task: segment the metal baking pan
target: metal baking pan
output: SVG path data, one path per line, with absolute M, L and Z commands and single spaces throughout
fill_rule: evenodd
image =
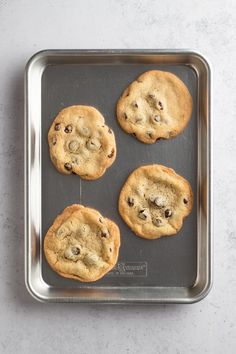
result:
M 25 75 L 25 279 L 28 290 L 38 300 L 52 302 L 133 303 L 191 303 L 203 299 L 210 290 L 212 280 L 211 233 L 211 135 L 210 106 L 211 84 L 209 64 L 203 56 L 192 51 L 138 50 L 47 50 L 35 54 L 27 63 Z M 103 215 L 113 220 L 119 225 L 121 233 L 121 248 L 117 266 L 101 280 L 90 284 L 66 279 L 61 277 L 51 270 L 43 255 L 43 239 L 47 230 L 55 218 L 64 208 L 73 203 L 78 203 L 98 209 Z M 120 189 L 131 171 L 142 164 L 159 163 L 173 168 L 191 183 L 195 198 L 193 211 L 185 221 L 183 227 L 177 236 L 167 237 L 151 241 L 136 237 L 124 223 L 118 213 L 117 202 Z M 152 145 L 145 145 L 123 131 L 118 124 L 115 117 L 115 109 L 116 103 L 124 88 L 140 74 L 151 69 L 167 70 L 174 73 L 184 81 L 193 96 L 193 111 L 190 123 L 183 133 L 171 140 L 162 140 Z M 50 161 L 47 140 L 47 132 L 56 114 L 64 107 L 75 104 L 91 105 L 99 109 L 105 117 L 107 123 L 115 132 L 118 151 L 116 162 L 107 171 L 103 177 L 95 181 L 85 181 L 74 175 L 68 176 L 58 173 Z

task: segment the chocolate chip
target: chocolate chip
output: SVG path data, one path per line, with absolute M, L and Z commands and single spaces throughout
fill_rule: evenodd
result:
M 128 118 L 126 113 L 124 111 L 123 116 L 125 119 L 126 121 L 127 119 Z
M 153 118 L 154 121 L 156 122 L 160 122 L 161 121 L 161 117 L 159 115 L 155 115 Z
M 138 108 L 138 106 L 137 102 L 133 102 L 133 106 L 136 108 Z
M 143 209 L 139 211 L 139 216 L 138 214 L 139 218 L 140 218 L 144 220 L 146 220 L 148 216 L 148 210 L 147 209 Z
M 128 197 L 127 202 L 130 207 L 132 207 L 134 204 L 134 198 L 132 197 Z
M 112 134 L 112 131 L 109 127 L 108 132 L 108 133 Z
M 110 252 L 112 252 L 112 248 L 109 248 Z
M 115 151 L 116 150 L 112 149 L 110 155 L 109 153 L 108 158 L 112 158 L 114 155 Z
M 188 204 L 188 201 L 185 197 L 183 200 L 184 204 Z
M 65 163 L 65 165 L 64 166 L 66 170 L 71 171 L 72 167 L 73 166 L 69 163 Z
M 166 140 L 168 138 L 162 137 L 160 137 L 155 140 L 157 141 L 162 140 Z
M 76 152 L 78 150 L 79 146 L 79 142 L 75 140 L 73 140 L 69 142 L 68 147 L 71 152 Z
M 101 237 L 106 238 L 107 238 L 108 234 L 108 232 L 106 231 L 101 231 Z
M 151 139 L 152 137 L 153 139 L 152 132 L 146 132 L 146 133 Z
M 54 130 L 55 129 L 57 131 L 59 131 L 61 127 L 60 123 L 59 123 L 55 124 Z
M 71 253 L 74 255 L 79 255 L 80 253 L 80 249 L 79 248 L 74 246 L 75 247 L 71 247 Z
M 173 212 L 169 209 L 166 209 L 165 212 L 165 217 L 167 218 L 171 217 L 172 213 Z
M 73 170 L 72 173 L 72 174 L 77 175 Z
M 136 133 L 133 132 L 132 134 L 135 138 L 136 137 Z
M 163 106 L 160 100 L 158 103 L 158 104 L 160 108 L 160 110 L 163 110 Z
M 166 205 L 166 198 L 162 196 L 157 196 L 154 201 L 154 204 L 159 208 L 165 207 Z
M 89 139 L 86 143 L 87 148 L 93 151 L 98 150 L 100 149 L 101 145 L 98 139 L 94 138 L 96 139 Z
M 56 145 L 57 139 L 56 137 L 53 137 L 52 142 L 53 145 Z
M 156 198 L 156 196 L 152 195 L 149 197 L 149 201 L 152 203 L 154 203 Z
M 89 137 L 91 134 L 91 130 L 87 127 L 81 127 L 80 129 L 80 133 L 82 136 Z
M 175 136 L 175 132 L 174 131 L 170 131 L 169 133 L 169 137 L 174 137 Z
M 161 226 L 162 222 L 162 220 L 158 218 L 154 220 L 153 223 L 154 225 L 158 227 Z
M 72 131 L 72 126 L 70 125 L 68 125 L 66 126 L 64 131 L 67 133 L 71 133 Z
M 78 166 L 79 163 L 78 158 L 74 156 L 72 158 L 72 162 L 73 164 L 77 164 Z

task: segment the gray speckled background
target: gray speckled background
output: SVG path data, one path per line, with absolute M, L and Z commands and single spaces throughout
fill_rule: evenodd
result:
M 2 228 L 1 233 L 0 260 L 0 353 L 66 353 L 71 352 L 83 354 L 92 353 L 187 353 L 236 353 L 236 271 L 236 221 L 235 217 L 236 169 L 234 158 L 236 151 L 235 129 L 236 103 L 236 2 L 232 0 L 198 1 L 169 0 L 161 1 L 114 1 L 10 0 L 0 0 L 0 87 L 1 155 L 2 167 L 0 171 L 0 217 Z M 35 302 L 27 292 L 24 285 L 23 238 L 23 73 L 25 62 L 34 52 L 47 48 L 189 48 L 198 50 L 208 57 L 214 69 L 214 108 L 213 113 L 214 135 L 214 215 L 215 239 L 214 246 L 215 260 L 213 289 L 206 299 L 199 303 L 191 305 L 179 305 L 139 307 L 53 304 L 47 305 Z

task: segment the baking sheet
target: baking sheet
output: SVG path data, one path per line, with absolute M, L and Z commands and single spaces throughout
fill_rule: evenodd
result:
M 139 271 L 134 272 L 133 276 L 120 273 L 105 277 L 89 286 L 115 285 L 140 286 L 192 286 L 197 276 L 197 210 L 196 206 L 197 194 L 197 112 L 196 108 L 197 92 L 197 77 L 192 68 L 185 66 L 132 65 L 98 65 L 51 65 L 46 68 L 42 77 L 42 223 L 43 237 L 56 217 L 67 205 L 78 203 L 97 209 L 105 216 L 115 221 L 121 230 L 121 245 L 119 257 L 119 263 L 131 262 L 138 267 L 139 263 L 145 263 L 146 272 L 139 278 Z M 128 175 L 136 168 L 143 164 L 159 163 L 175 169 L 178 173 L 186 178 L 191 184 L 195 198 L 194 206 L 191 215 L 185 220 L 183 228 L 176 237 L 168 237 L 151 241 L 138 238 L 124 223 L 118 213 L 117 203 L 120 190 Z M 182 134 L 173 139 L 159 141 L 152 145 L 145 145 L 123 131 L 116 120 L 115 113 L 116 102 L 124 89 L 142 73 L 150 69 L 167 70 L 177 75 L 188 87 L 193 98 L 193 113 L 189 125 Z M 66 176 L 57 172 L 50 160 L 47 139 L 47 134 L 54 118 L 62 108 L 76 104 L 93 105 L 104 115 L 107 125 L 111 126 L 115 134 L 117 145 L 117 158 L 112 167 L 108 169 L 103 177 L 95 181 L 85 181 L 76 176 Z M 43 257 L 43 278 L 48 284 L 56 286 L 82 287 L 88 284 L 62 278 L 51 269 Z
M 118 303 L 123 302 L 192 302 L 198 300 L 207 294 L 211 285 L 210 191 L 210 106 L 209 95 L 210 91 L 208 65 L 202 57 L 195 53 L 175 52 L 86 51 L 43 51 L 32 58 L 26 70 L 26 285 L 33 296 L 42 301 L 82 301 Z M 78 203 L 95 208 L 118 224 L 121 232 L 121 247 L 117 266 L 101 280 L 90 284 L 62 278 L 50 269 L 43 255 L 43 238 L 55 218 L 64 208 L 73 203 Z M 128 175 L 142 164 L 160 163 L 172 168 L 190 182 L 194 195 L 194 206 L 191 214 L 185 219 L 183 227 L 177 235 L 150 241 L 136 237 L 119 216 L 117 205 L 120 190 Z M 193 98 L 193 113 L 189 124 L 182 134 L 173 139 L 160 141 L 152 145 L 145 145 L 123 131 L 116 121 L 115 112 L 116 103 L 124 88 L 142 73 L 152 69 L 166 70 L 176 74 L 188 87 Z M 117 143 L 117 157 L 115 163 L 108 169 L 103 177 L 95 181 L 85 181 L 74 175 L 68 176 L 60 174 L 51 163 L 48 149 L 47 136 L 48 130 L 54 118 L 62 108 L 76 104 L 93 105 L 104 115 L 106 122 L 114 131 Z

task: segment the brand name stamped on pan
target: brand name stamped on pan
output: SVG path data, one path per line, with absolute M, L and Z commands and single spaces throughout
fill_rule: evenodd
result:
M 108 273 L 108 276 L 115 276 L 138 277 L 140 276 L 145 277 L 147 276 L 147 262 L 118 262 L 116 266 Z

